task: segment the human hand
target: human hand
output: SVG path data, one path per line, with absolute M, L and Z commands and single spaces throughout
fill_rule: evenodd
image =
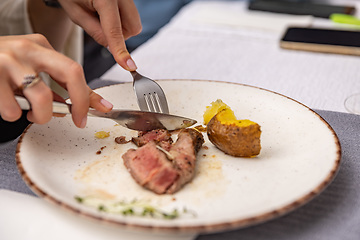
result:
M 99 95 L 95 93 L 87 86 L 81 65 L 54 50 L 44 36 L 37 34 L 29 35 L 7 36 L 0 37 L 0 113 L 2 118 L 7 121 L 15 121 L 21 117 L 22 112 L 14 97 L 14 92 L 21 88 L 25 76 L 36 75 L 41 72 L 46 72 L 63 87 L 68 91 L 72 104 L 72 117 L 76 126 L 82 128 L 86 126 L 87 113 L 90 106 L 102 112 L 111 111 L 112 105 Z M 33 109 L 27 113 L 27 117 L 29 121 L 41 124 L 48 122 L 52 116 L 52 102 L 54 98 L 59 100 L 60 96 L 54 94 L 42 80 L 23 90 L 23 94 L 29 101 Z
M 109 50 L 118 64 L 125 69 L 131 71 L 137 68 L 128 51 L 125 44 L 125 40 L 141 32 L 141 21 L 137 10 L 133 0 L 58 0 L 71 19 L 75 23 L 82 27 L 94 40 L 105 47 L 109 47 Z

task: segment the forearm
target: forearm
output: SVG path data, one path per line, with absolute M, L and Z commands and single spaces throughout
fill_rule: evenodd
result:
M 54 8 L 46 6 L 42 0 L 28 0 L 28 9 L 30 21 L 33 29 L 34 33 L 40 33 L 44 35 L 55 49 L 59 51 L 62 51 L 67 40 L 72 30 L 73 24 L 63 9 L 59 8 Z

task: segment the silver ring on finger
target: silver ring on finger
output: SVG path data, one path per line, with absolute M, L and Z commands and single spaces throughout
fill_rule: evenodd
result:
M 31 87 L 35 85 L 41 81 L 43 80 L 36 74 L 27 74 L 29 75 L 25 75 L 23 79 L 22 84 L 20 88 L 22 89 L 20 90 L 24 90 Z

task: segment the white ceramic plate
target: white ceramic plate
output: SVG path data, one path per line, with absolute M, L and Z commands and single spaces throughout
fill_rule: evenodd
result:
M 21 137 L 16 155 L 18 167 L 25 181 L 35 193 L 55 204 L 81 215 L 131 228 L 141 228 L 145 230 L 154 230 L 180 232 L 209 232 L 248 226 L 278 217 L 301 206 L 316 196 L 333 180 L 340 165 L 341 153 L 339 141 L 332 128 L 317 114 L 303 105 L 289 98 L 267 90 L 239 84 L 210 81 L 188 80 L 164 80 L 159 82 L 168 97 L 169 107 L 172 114 L 181 115 L 195 119 L 202 123 L 202 115 L 208 105 L 217 99 L 221 99 L 233 109 L 239 119 L 250 119 L 260 124 L 262 131 L 261 139 L 262 149 L 260 155 L 254 158 L 236 158 L 226 155 L 214 147 L 208 140 L 204 133 L 205 143 L 198 155 L 197 172 L 194 180 L 174 195 L 157 195 L 138 186 L 125 169 L 121 156 L 128 148 L 134 148 L 132 144 L 119 145 L 114 142 L 114 137 L 123 135 L 129 138 L 137 133 L 116 125 L 109 119 L 89 118 L 87 127 L 81 130 L 76 128 L 69 117 L 52 119 L 47 125 L 31 125 Z M 186 208 L 195 212 L 197 217 L 185 216 L 172 220 L 156 219 L 101 212 L 94 208 L 83 205 L 74 200 L 74 196 L 90 196 L 110 200 L 124 200 L 129 201 L 136 199 L 144 200 L 164 210 L 179 209 Z M 115 108 L 138 109 L 131 82 L 97 89 L 97 92 L 113 103 Z M 103 139 L 95 139 L 94 133 L 102 130 L 110 132 L 110 137 Z M 100 149 L 102 154 L 96 154 Z

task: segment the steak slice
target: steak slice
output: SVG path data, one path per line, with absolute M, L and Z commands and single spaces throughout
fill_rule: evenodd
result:
M 196 156 L 201 147 L 204 142 L 203 135 L 196 130 L 192 129 L 184 129 L 178 134 L 178 138 L 176 142 L 172 147 L 168 153 L 173 157 L 173 166 L 177 169 L 180 176 L 177 181 L 173 183 L 171 187 L 167 191 L 167 193 L 174 193 L 179 190 L 180 190 L 183 185 L 192 180 L 195 174 L 195 170 Z
M 204 142 L 202 134 L 194 129 L 184 129 L 178 134 L 178 138 L 175 144 L 169 146 L 171 147 L 167 154 L 158 149 L 155 141 L 151 141 L 137 149 L 130 149 L 122 156 L 125 166 L 138 184 L 158 194 L 162 194 L 167 193 L 171 194 L 177 192 L 184 185 L 193 179 L 195 172 L 196 155 Z M 167 159 L 168 155 L 172 159 Z
M 166 156 L 162 151 L 158 150 L 154 141 L 148 143 L 137 149 L 130 149 L 122 156 L 125 165 L 128 170 L 137 183 L 142 186 L 149 189 L 158 194 L 164 193 L 176 180 L 179 176 L 179 174 L 170 161 L 166 157 Z

